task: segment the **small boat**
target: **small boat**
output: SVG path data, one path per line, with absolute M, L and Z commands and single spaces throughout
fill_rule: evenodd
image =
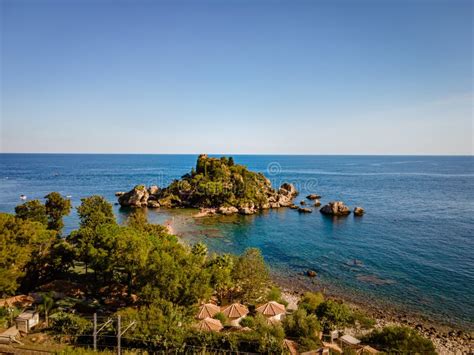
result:
M 66 198 L 71 199 L 72 197 L 72 195 L 67 195 Z
M 27 198 L 27 196 L 23 194 L 21 195 L 20 196 L 21 201 L 22 200 L 26 200 Z

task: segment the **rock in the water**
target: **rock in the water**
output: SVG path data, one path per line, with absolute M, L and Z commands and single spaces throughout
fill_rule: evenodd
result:
M 308 270 L 307 273 L 306 273 L 308 277 L 316 277 L 317 275 L 316 271 L 312 270 Z
M 217 209 L 217 211 L 218 213 L 224 215 L 229 215 L 234 214 L 239 212 L 239 211 L 236 207 L 232 206 L 226 207 L 222 206 Z
M 149 187 L 148 190 L 149 195 L 158 195 L 160 192 L 161 191 L 159 187 L 155 185 L 153 185 Z
M 332 201 L 327 204 L 320 209 L 320 212 L 327 215 L 340 216 L 344 216 L 350 214 L 350 210 L 343 202 L 339 201 Z
M 301 205 L 306 205 L 306 201 L 303 200 L 301 201 L 300 202 Z
M 321 206 L 321 204 L 320 200 L 316 199 L 314 202 L 314 206 L 317 207 Z
M 298 209 L 299 207 L 297 205 L 293 204 L 289 206 L 291 209 Z
M 355 216 L 362 216 L 365 212 L 365 210 L 361 207 L 355 207 L 353 212 Z
M 117 192 L 115 192 L 115 196 L 118 197 L 119 197 L 125 194 L 125 192 L 121 191 Z
M 160 206 L 159 202 L 156 200 L 150 200 L 150 198 L 147 202 L 147 207 L 150 208 L 159 208 Z
M 144 185 L 137 185 L 130 191 L 122 195 L 118 198 L 118 202 L 119 202 L 121 206 L 128 207 L 138 207 L 147 206 L 147 203 L 149 195 L 148 191 Z
M 311 194 L 305 197 L 308 199 L 311 200 L 316 200 L 321 198 L 321 196 L 317 194 Z
M 243 207 L 239 209 L 239 213 L 245 215 L 250 215 L 256 213 L 256 210 L 254 208 L 248 207 Z
M 298 211 L 301 213 L 311 213 L 313 212 L 312 209 L 308 208 L 305 208 L 301 207 L 297 209 L 299 210 Z
M 281 207 L 288 207 L 292 205 L 293 204 L 293 200 L 298 194 L 298 192 L 293 184 L 288 183 L 283 183 L 278 191 L 278 197 L 277 201 Z

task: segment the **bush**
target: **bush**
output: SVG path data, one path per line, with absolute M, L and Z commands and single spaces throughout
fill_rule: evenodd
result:
M 315 313 L 317 308 L 320 304 L 324 302 L 324 297 L 322 293 L 320 292 L 314 293 L 310 292 L 306 292 L 302 298 L 299 303 L 299 308 L 304 308 L 307 312 L 311 313 Z
M 51 323 L 51 329 L 55 334 L 60 335 L 78 336 L 83 335 L 90 330 L 92 326 L 91 322 L 75 314 L 68 313 L 64 312 L 59 312 L 54 314 L 50 317 Z
M 318 306 L 316 310 L 316 314 L 320 320 L 323 327 L 325 331 L 333 330 L 338 327 L 342 327 L 354 322 L 353 316 L 351 311 L 347 305 L 332 300 L 328 300 L 323 302 Z
M 321 328 L 320 324 L 317 318 L 314 314 L 308 314 L 305 309 L 299 309 L 285 318 L 282 323 L 287 337 L 298 338 L 298 342 L 304 350 L 314 349 L 314 345 L 320 345 L 318 334 Z
M 366 343 L 367 343 L 381 351 L 390 352 L 404 352 L 412 354 L 436 354 L 433 344 L 429 339 L 424 338 L 417 332 L 411 328 L 400 326 L 391 326 L 383 328 L 382 330 L 375 330 L 361 340 Z
M 247 316 L 241 320 L 239 324 L 243 327 L 247 327 L 253 329 L 255 326 L 255 319 L 251 316 Z
M 228 320 L 226 316 L 221 312 L 217 313 L 213 318 L 218 320 L 223 324 L 221 325 L 226 325 L 228 322 Z
M 353 315 L 354 321 L 357 322 L 361 329 L 372 329 L 375 325 L 375 320 L 364 313 L 360 311 L 357 311 L 353 313 Z

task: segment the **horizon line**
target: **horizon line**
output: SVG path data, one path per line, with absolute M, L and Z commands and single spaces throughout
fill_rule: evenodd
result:
M 183 155 L 196 155 L 205 154 L 213 156 L 215 155 L 226 156 L 398 156 L 415 157 L 419 156 L 430 157 L 474 157 L 474 152 L 470 154 L 427 154 L 423 153 L 413 154 L 400 154 L 394 153 L 384 154 L 364 153 L 358 154 L 344 153 L 340 154 L 326 153 L 255 153 L 202 153 L 204 152 L 196 153 L 131 153 L 109 152 L 106 153 L 102 152 L 0 152 L 0 155 L 20 155 L 24 154 L 37 155 Z

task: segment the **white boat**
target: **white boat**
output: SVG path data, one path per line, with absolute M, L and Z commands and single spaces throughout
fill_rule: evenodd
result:
M 22 200 L 26 200 L 27 198 L 27 196 L 22 194 L 21 196 L 20 194 L 20 199 Z

